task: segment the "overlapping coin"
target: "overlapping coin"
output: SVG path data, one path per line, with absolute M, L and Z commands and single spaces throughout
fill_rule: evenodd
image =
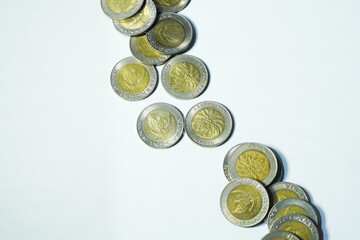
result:
M 261 239 L 263 240 L 300 240 L 297 236 L 292 233 L 279 230 L 281 231 L 275 231 L 268 234 Z
M 128 18 L 136 14 L 141 8 L 143 6 L 144 0 L 101 0 L 101 6 L 105 14 L 109 17 L 113 19 L 123 19 Z
M 302 199 L 306 201 L 309 201 L 307 194 L 301 187 L 293 183 L 287 182 L 278 182 L 269 186 L 268 189 L 271 193 L 270 197 L 272 201 L 271 201 L 273 205 L 287 198 L 298 198 Z
M 186 7 L 190 0 L 154 0 L 154 1 L 159 12 L 178 12 L 182 10 Z

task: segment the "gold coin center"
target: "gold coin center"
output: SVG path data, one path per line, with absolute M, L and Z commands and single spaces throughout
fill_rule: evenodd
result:
M 148 85 L 150 81 L 150 78 L 148 70 L 143 66 L 139 64 L 135 63 L 130 63 L 121 68 L 118 74 L 117 81 L 120 88 L 124 91 L 133 94 L 139 93 L 145 90 Z
M 137 1 L 138 0 L 108 0 L 106 1 L 107 5 L 112 12 L 117 13 L 124 13 L 130 11 L 135 5 Z
M 163 55 L 163 54 L 159 52 L 152 48 L 147 39 L 146 35 L 145 35 L 138 37 L 136 41 L 136 46 L 140 53 L 144 56 L 150 58 L 155 58 Z
M 184 26 L 179 21 L 172 19 L 165 19 L 161 21 L 154 27 L 154 37 L 156 42 L 165 47 L 169 48 L 173 48 L 179 46 L 184 40 L 186 35 Z
M 312 236 L 309 228 L 304 224 L 300 222 L 296 221 L 290 221 L 285 223 L 281 226 L 280 230 L 284 230 L 285 231 L 290 232 L 296 235 L 302 240 L 312 240 Z
M 150 10 L 148 6 L 149 5 L 144 5 L 144 7 L 137 13 L 133 16 L 125 19 L 119 20 L 119 21 L 124 28 L 129 29 L 137 29 L 145 25 L 148 20 L 150 16 Z
M 205 140 L 212 140 L 220 136 L 224 130 L 225 128 L 225 120 L 223 116 L 218 110 L 211 108 L 205 108 L 200 110 L 194 115 L 194 116 L 191 122 L 191 126 L 193 131 L 197 137 L 198 137 Z
M 267 177 L 270 172 L 270 162 L 267 156 L 262 152 L 255 150 L 249 150 L 244 152 L 243 152 L 238 158 L 236 162 L 236 170 L 239 176 L 242 177 L 248 177 L 253 178 L 260 181 L 264 180 Z
M 160 109 L 156 109 L 149 113 L 146 117 L 144 121 L 143 128 L 147 137 L 155 141 L 165 141 L 171 138 L 176 132 L 177 127 L 177 123 L 174 115 L 170 112 L 166 110 Z
M 273 200 L 273 204 L 277 204 L 276 203 L 288 198 L 299 198 L 299 196 L 294 192 L 288 189 L 280 189 L 276 191 L 272 194 Z
M 181 1 L 179 0 L 156 0 L 154 1 L 160 5 L 160 6 L 165 7 L 170 7 L 176 5 Z
M 199 84 L 200 82 L 200 72 L 198 68 L 193 64 L 189 62 L 180 62 L 175 64 L 174 64 L 170 70 L 168 76 L 168 81 L 170 86 L 176 91 L 185 93 L 193 91 Z
M 294 205 L 284 206 L 281 210 L 280 209 L 275 217 L 276 220 L 282 216 L 294 213 L 296 213 L 309 217 L 309 215 L 307 211 L 301 207 L 296 205 Z

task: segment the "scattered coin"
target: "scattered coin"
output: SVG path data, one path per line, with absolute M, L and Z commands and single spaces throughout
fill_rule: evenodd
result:
M 101 0 L 101 6 L 105 14 L 109 17 L 113 19 L 121 19 L 128 18 L 136 14 L 141 8 L 143 6 L 144 0 Z
M 275 231 L 268 234 L 261 239 L 263 240 L 300 240 L 297 236 L 289 232 L 283 231 L 279 230 L 281 231 Z
M 309 200 L 306 193 L 302 188 L 295 184 L 287 182 L 278 182 L 269 186 L 268 189 L 271 193 L 270 197 L 272 201 L 271 201 L 273 206 L 274 205 L 279 202 L 287 198 L 298 198 L 302 199 L 306 201 L 310 201 Z
M 154 1 L 159 12 L 178 12 L 184 9 L 190 1 L 191 0 L 154 0 Z

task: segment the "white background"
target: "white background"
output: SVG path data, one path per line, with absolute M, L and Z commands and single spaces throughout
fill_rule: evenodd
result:
M 167 94 L 161 84 L 148 99 L 138 102 L 127 102 L 116 95 L 111 88 L 109 78 L 112 67 L 121 59 L 131 55 L 128 45 L 129 38 L 118 33 L 100 7 L 100 1 L 1 0 L 0 23 L 0 240 L 47 240 L 74 239 L 135 240 L 139 239 L 178 240 L 259 239 L 268 232 L 266 224 L 251 228 L 238 228 L 223 217 L 219 205 L 220 194 L 227 182 L 222 170 L 223 159 L 227 151 L 236 144 L 248 141 L 260 142 L 273 148 L 282 156 L 285 167 L 285 180 L 298 184 L 307 190 L 322 215 L 322 227 L 325 239 L 358 239 L 360 235 L 359 226 L 359 186 L 360 98 L 360 0 L 243 0 L 239 1 L 193 0 L 182 13 L 194 23 L 197 33 L 196 45 L 187 53 L 203 59 L 211 72 L 211 81 L 205 93 L 196 99 L 187 101 L 178 100 Z M 146 106 L 156 102 L 168 102 L 178 107 L 185 115 L 192 106 L 203 100 L 213 100 L 222 103 L 232 111 L 235 122 L 234 133 L 230 140 L 220 147 L 208 149 L 196 145 L 186 136 L 174 147 L 164 150 L 152 149 L 142 142 L 136 133 L 136 121 L 139 114 Z

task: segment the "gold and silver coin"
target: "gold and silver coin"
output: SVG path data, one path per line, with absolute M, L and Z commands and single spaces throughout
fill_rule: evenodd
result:
M 155 21 L 156 17 L 156 13 L 157 13 L 155 5 L 151 0 L 146 0 L 146 4 L 144 4 L 141 10 L 134 15 L 128 18 L 122 19 L 113 19 L 113 23 L 116 29 L 121 33 L 128 36 L 133 36 L 141 34 L 148 30 L 152 25 Z
M 134 15 L 140 10 L 144 3 L 144 0 L 101 0 L 101 6 L 105 14 L 109 17 L 113 19 L 123 19 L 128 18 Z
M 157 73 L 154 67 L 145 65 L 139 62 L 136 58 L 132 57 L 128 57 L 118 62 L 114 67 L 111 73 L 111 84 L 114 91 L 121 97 L 126 100 L 131 101 L 136 101 L 141 100 L 145 98 L 151 94 L 154 90 L 156 86 L 157 82 Z
M 150 44 L 148 42 L 146 35 L 141 35 L 143 36 L 135 37 L 131 37 L 130 40 L 130 49 L 133 55 L 140 61 L 145 64 L 150 65 L 161 65 L 165 63 L 171 56 L 172 55 L 165 55 L 159 52 L 152 48 Z
M 295 184 L 288 182 L 278 182 L 269 186 L 268 189 L 271 193 L 270 197 L 272 201 L 271 201 L 273 206 L 274 205 L 279 202 L 285 199 L 290 198 L 298 198 L 302 199 L 306 201 L 309 201 L 308 197 L 306 193 L 302 188 Z
M 200 145 L 206 147 L 215 147 L 220 145 L 226 141 L 230 136 L 232 131 L 233 123 L 232 117 L 229 111 L 221 104 L 216 102 L 210 101 L 205 101 L 197 104 L 191 108 L 186 117 L 185 121 L 186 131 L 191 140 Z
M 225 217 L 232 223 L 238 226 L 245 227 L 255 226 L 262 221 L 265 217 L 268 211 L 269 207 L 269 198 L 268 194 L 266 190 L 261 183 L 256 180 L 249 178 L 240 178 L 231 182 L 226 186 L 221 195 L 221 209 Z
M 138 118 L 137 123 L 137 130 L 140 137 L 145 143 L 152 147 L 157 148 L 168 148 L 174 145 L 179 141 L 183 134 L 184 128 L 184 121 L 183 116 L 179 110 L 175 107 L 169 104 L 165 103 L 155 103 L 145 108 L 141 113 Z
M 193 37 L 193 29 L 191 24 L 184 16 L 174 13 L 161 13 L 158 22 L 154 26 L 147 34 L 147 38 L 150 45 L 156 50 L 164 54 L 171 55 L 177 54 L 186 50 L 190 45 L 192 41 Z
M 279 218 L 272 226 L 270 231 L 272 232 L 276 231 L 281 230 L 293 233 L 297 236 L 302 240 L 319 240 L 319 231 L 317 227 L 312 220 L 307 217 L 300 214 L 289 214 Z
M 266 186 L 272 182 L 276 176 L 278 171 L 278 163 L 276 158 L 272 150 L 262 144 L 256 143 L 242 143 L 235 146 L 226 154 L 223 165 L 224 174 L 229 181 L 233 180 L 240 177 L 250 177 L 262 182 Z
M 268 234 L 261 239 L 263 240 L 300 240 L 297 236 L 292 233 L 284 231 L 278 230 L 280 231 L 275 231 Z
M 154 0 L 154 1 L 159 12 L 178 12 L 182 10 L 187 6 L 190 1 L 191 0 Z
M 317 214 L 315 210 L 312 205 L 310 205 L 307 201 L 297 198 L 288 198 L 279 202 L 273 206 L 269 212 L 267 220 L 267 223 L 270 230 L 272 228 L 271 227 L 274 223 L 276 220 L 285 215 L 294 213 L 301 214 L 308 217 L 309 217 L 317 226 L 319 222 Z
M 208 83 L 208 79 L 209 77 L 207 69 L 204 63 L 199 59 L 193 56 L 189 55 L 178 55 L 173 58 L 166 63 L 162 71 L 161 76 L 162 83 L 166 91 L 176 98 L 183 99 L 192 99 L 200 95 L 205 89 Z

